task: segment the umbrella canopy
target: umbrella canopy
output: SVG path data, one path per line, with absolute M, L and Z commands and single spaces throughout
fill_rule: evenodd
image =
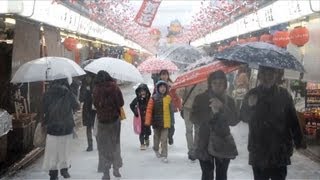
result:
M 177 89 L 179 88 L 186 87 L 188 86 L 197 84 L 207 80 L 209 74 L 215 71 L 220 70 L 225 71 L 223 72 L 228 73 L 236 70 L 237 68 L 238 70 L 239 64 L 237 63 L 227 63 L 219 61 L 217 61 L 210 64 L 200 67 L 197 68 L 188 72 L 186 72 L 177 77 L 173 85 L 173 88 Z
M 162 59 L 167 59 L 172 61 L 180 67 L 184 68 L 190 64 L 195 62 L 205 56 L 205 54 L 194 47 L 189 45 L 173 45 L 165 48 L 161 48 L 160 52 L 159 50 L 159 57 Z
M 215 58 L 221 60 L 227 60 L 241 62 L 249 64 L 249 66 L 254 67 L 263 66 L 281 69 L 289 69 L 301 72 L 305 72 L 304 71 L 303 65 L 292 55 L 287 51 L 274 45 L 268 43 L 260 42 L 252 42 L 250 43 L 240 44 L 233 47 L 227 49 L 215 55 Z
M 207 65 L 217 60 L 212 57 L 208 56 L 207 56 L 205 57 L 204 57 L 189 65 L 184 69 L 184 72 L 186 72 L 202 66 Z
M 51 80 L 67 78 L 69 79 L 72 77 L 80 76 L 86 74 L 83 70 L 78 64 L 71 60 L 66 58 L 60 57 L 44 57 L 26 63 L 21 66 L 14 75 L 11 81 L 13 83 L 33 82 L 40 81 L 51 81 Z
M 102 70 L 108 72 L 113 78 L 124 81 L 135 82 L 143 82 L 143 80 L 142 76 L 136 67 L 129 63 L 120 59 L 112 58 L 108 57 L 104 57 L 95 60 L 87 65 L 84 69 L 87 71 L 97 74 L 98 72 Z
M 178 67 L 173 63 L 171 61 L 165 60 L 161 60 L 154 57 L 150 57 L 152 58 L 149 58 L 143 62 L 138 66 L 138 70 L 141 72 L 148 73 L 158 73 L 162 70 L 165 69 L 169 71 L 169 72 L 173 72 L 178 71 Z

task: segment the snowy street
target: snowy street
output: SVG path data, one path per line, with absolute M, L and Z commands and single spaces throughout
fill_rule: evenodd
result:
M 122 179 L 179 179 L 183 180 L 192 179 L 200 179 L 201 175 L 200 167 L 198 162 L 193 163 L 187 159 L 187 148 L 185 134 L 185 124 L 179 113 L 175 113 L 176 121 L 176 132 L 174 138 L 174 145 L 169 146 L 169 163 L 166 164 L 157 159 L 150 146 L 146 151 L 139 150 L 139 137 L 133 132 L 132 121 L 132 114 L 129 107 L 130 103 L 135 96 L 134 90 L 131 86 L 122 89 L 125 101 L 125 111 L 128 118 L 122 122 L 121 137 L 122 159 L 123 157 L 124 165 L 120 170 L 122 174 Z M 86 152 L 87 144 L 85 133 L 85 127 L 81 127 L 78 132 L 79 138 L 74 141 L 73 152 L 71 156 L 72 162 L 72 166 L 70 170 L 71 179 L 101 179 L 102 174 L 97 172 L 98 154 L 94 140 L 94 151 L 90 152 Z M 228 173 L 229 179 L 253 179 L 251 167 L 248 165 L 247 136 L 248 131 L 247 124 L 241 122 L 231 130 L 233 134 L 237 144 L 239 155 L 235 160 L 231 161 Z M 320 165 L 298 153 L 295 153 L 292 159 L 292 165 L 288 167 L 288 179 L 320 179 Z M 48 173 L 41 169 L 43 158 L 41 158 L 33 164 L 9 179 L 21 180 L 26 179 L 49 179 Z M 151 135 L 151 147 L 153 137 Z M 61 175 L 58 179 L 64 179 Z

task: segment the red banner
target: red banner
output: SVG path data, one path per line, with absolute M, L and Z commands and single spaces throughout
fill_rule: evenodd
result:
M 135 22 L 142 26 L 146 27 L 150 27 L 151 26 L 156 14 L 161 2 L 161 0 L 144 0 L 139 11 L 136 16 L 134 20 L 135 20 Z

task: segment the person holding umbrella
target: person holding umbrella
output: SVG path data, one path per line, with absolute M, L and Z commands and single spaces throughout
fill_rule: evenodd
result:
M 258 74 L 259 86 L 250 90 L 245 97 L 240 112 L 240 119 L 249 123 L 249 140 L 248 144 L 249 158 L 249 163 L 252 167 L 255 180 L 266 180 L 270 178 L 273 179 L 282 180 L 286 179 L 287 171 L 287 166 L 291 164 L 290 158 L 293 153 L 293 143 L 296 149 L 302 148 L 306 148 L 306 146 L 303 135 L 301 131 L 292 97 L 287 90 L 279 86 L 279 76 L 281 70 L 269 67 L 260 66 Z

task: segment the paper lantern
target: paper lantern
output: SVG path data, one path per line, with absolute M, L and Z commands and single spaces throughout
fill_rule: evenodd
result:
M 291 43 L 296 45 L 300 47 L 300 46 L 304 46 L 309 40 L 309 32 L 307 28 L 305 27 L 297 27 L 295 28 L 291 31 L 289 36 L 290 38 Z
M 76 39 L 72 38 L 66 38 L 63 43 L 65 48 L 70 51 L 72 51 L 76 49 L 77 47 L 78 41 Z
M 289 34 L 289 32 L 285 31 L 277 31 L 273 36 L 273 40 L 274 44 L 278 46 L 283 48 L 287 46 L 290 41 Z
M 269 34 L 264 34 L 260 36 L 260 41 L 263 42 L 269 43 L 273 43 L 273 36 Z

